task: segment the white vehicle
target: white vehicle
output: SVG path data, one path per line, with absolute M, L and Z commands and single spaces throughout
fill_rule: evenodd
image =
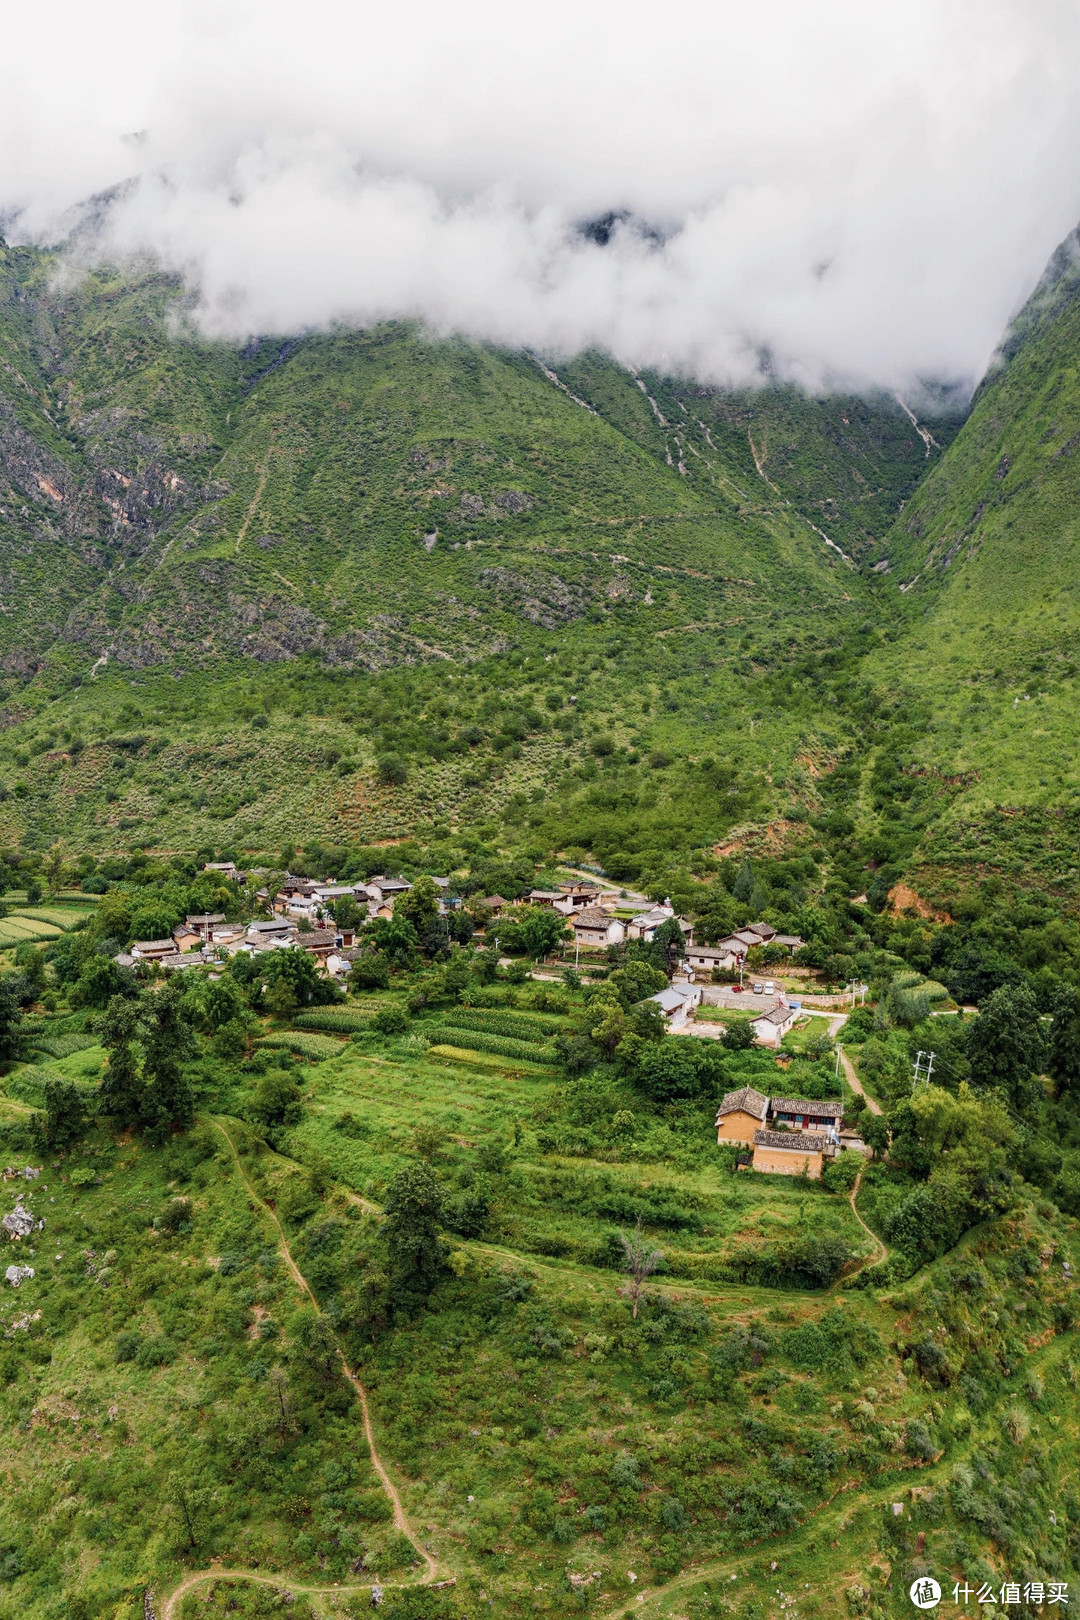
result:
M 764 993 L 765 987 L 761 982 L 755 982 L 752 986 L 753 994 L 760 995 Z
M 764 994 L 772 994 L 776 993 L 776 984 L 772 981 L 766 981 L 764 984 Z

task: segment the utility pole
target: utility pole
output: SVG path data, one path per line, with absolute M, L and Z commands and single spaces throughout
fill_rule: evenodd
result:
M 936 1054 L 932 1051 L 925 1053 L 921 1050 L 917 1053 L 914 1063 L 914 1084 L 929 1084 L 932 1076 L 934 1059 Z M 925 1072 L 922 1072 L 922 1067 L 925 1062 Z

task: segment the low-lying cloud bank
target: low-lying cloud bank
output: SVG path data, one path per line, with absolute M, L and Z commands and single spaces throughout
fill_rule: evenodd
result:
M 1071 0 L 818 0 L 699 1 L 668 12 L 627 0 L 567 0 L 518 10 L 490 0 L 398 8 L 315 0 L 300 10 L 276 0 L 198 0 L 154 13 L 133 0 L 105 0 L 91 8 L 60 0 L 45 28 L 40 10 L 10 22 L 0 77 L 0 204 L 11 239 L 57 240 L 92 194 L 111 193 L 92 213 L 94 252 L 153 253 L 200 288 L 199 318 L 207 331 L 234 336 L 412 315 L 444 330 L 562 353 L 598 344 L 624 360 L 726 382 L 755 376 L 764 350 L 782 372 L 817 387 L 832 382 L 907 387 L 920 376 L 974 382 L 1055 245 L 1080 217 L 1080 14 Z M 614 214 L 610 230 L 583 228 Z

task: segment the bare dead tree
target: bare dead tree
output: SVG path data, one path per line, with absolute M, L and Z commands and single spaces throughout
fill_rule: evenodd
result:
M 638 1217 L 633 1233 L 619 1233 L 624 1252 L 623 1268 L 629 1275 L 630 1280 L 625 1290 L 632 1303 L 632 1315 L 635 1320 L 638 1314 L 640 1293 L 645 1280 L 663 1265 L 663 1253 L 652 1245 L 643 1233 L 641 1217 Z

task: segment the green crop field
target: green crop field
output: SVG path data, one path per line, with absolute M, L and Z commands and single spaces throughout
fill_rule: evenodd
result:
M 8 948 L 23 942 L 38 942 L 57 938 L 64 931 L 59 925 L 38 918 L 16 914 L 0 920 L 0 949 Z

